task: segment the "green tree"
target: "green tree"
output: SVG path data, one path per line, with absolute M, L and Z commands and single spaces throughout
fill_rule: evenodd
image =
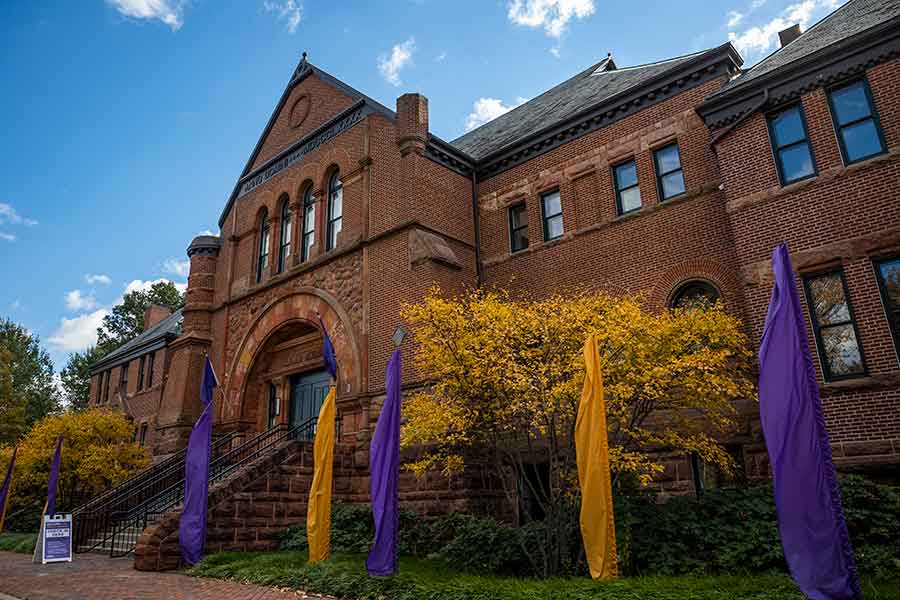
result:
M 103 323 L 98 330 L 98 340 L 97 347 L 104 355 L 116 349 L 140 334 L 144 329 L 144 315 L 147 308 L 151 305 L 159 305 L 167 307 L 173 312 L 185 305 L 185 295 L 178 290 L 173 283 L 167 281 L 155 283 L 149 290 L 138 290 L 127 293 L 123 298 L 122 302 L 114 307 L 109 315 L 103 317 Z
M 15 443 L 25 431 L 25 397 L 13 393 L 13 385 L 12 372 L 10 367 L 11 355 L 4 347 L 0 346 L 0 445 Z
M 83 351 L 70 354 L 66 367 L 60 373 L 61 383 L 65 400 L 71 410 L 80 411 L 87 408 L 90 398 L 90 366 L 104 357 L 106 353 L 100 347 L 92 346 Z
M 59 411 L 60 407 L 59 393 L 53 381 L 53 364 L 48 353 L 41 347 L 39 338 L 20 325 L 8 319 L 0 320 L 0 344 L 10 355 L 8 365 L 12 378 L 13 394 L 24 402 L 26 427 L 30 428 L 35 422 L 48 415 Z

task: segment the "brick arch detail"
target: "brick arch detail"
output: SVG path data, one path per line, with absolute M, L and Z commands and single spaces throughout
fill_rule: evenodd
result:
M 362 389 L 363 368 L 359 343 L 355 336 L 350 315 L 334 296 L 318 288 L 302 287 L 291 293 L 273 300 L 261 309 L 241 341 L 227 372 L 224 391 L 227 400 L 222 420 L 240 419 L 244 411 L 244 393 L 250 373 L 268 339 L 284 326 L 293 323 L 304 322 L 320 330 L 317 314 L 320 316 L 333 342 L 338 365 L 338 396 L 358 394 Z
M 666 271 L 654 287 L 649 297 L 649 303 L 654 307 L 660 309 L 667 307 L 671 297 L 682 284 L 692 280 L 704 280 L 714 285 L 721 294 L 722 300 L 729 311 L 736 311 L 739 307 L 739 295 L 740 284 L 734 268 L 729 268 L 717 261 L 706 259 L 697 259 L 682 262 Z

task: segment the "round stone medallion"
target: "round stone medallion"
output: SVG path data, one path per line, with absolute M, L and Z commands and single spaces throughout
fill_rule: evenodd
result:
M 310 97 L 306 94 L 302 95 L 296 99 L 291 109 L 289 123 L 292 128 L 296 128 L 300 127 L 307 117 L 310 109 Z

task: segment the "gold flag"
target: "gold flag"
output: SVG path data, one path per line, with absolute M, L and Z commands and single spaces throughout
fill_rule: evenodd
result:
M 581 491 L 580 525 L 587 558 L 592 578 L 596 580 L 608 580 L 617 578 L 618 574 L 611 480 L 609 460 L 607 421 L 599 353 L 596 337 L 591 335 L 585 343 L 584 352 L 586 376 L 576 421 L 575 438 L 578 474 Z
M 327 560 L 330 554 L 331 499 L 332 495 L 333 459 L 335 436 L 335 404 L 336 388 L 332 387 L 325 399 L 319 413 L 314 444 L 314 473 L 308 501 L 307 528 L 309 551 L 309 562 L 314 563 Z

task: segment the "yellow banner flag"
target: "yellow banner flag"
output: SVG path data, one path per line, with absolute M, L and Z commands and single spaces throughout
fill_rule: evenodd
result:
M 591 576 L 596 580 L 617 579 L 618 573 L 608 442 L 607 420 L 599 353 L 596 336 L 591 335 L 585 343 L 584 354 L 586 369 L 585 381 L 577 416 L 575 432 L 576 454 L 581 496 L 580 526 Z
M 335 436 L 335 404 L 336 388 L 332 387 L 326 397 L 319 413 L 314 444 L 314 473 L 308 501 L 307 528 L 309 551 L 309 562 L 314 563 L 326 560 L 330 557 L 330 538 L 333 459 Z

